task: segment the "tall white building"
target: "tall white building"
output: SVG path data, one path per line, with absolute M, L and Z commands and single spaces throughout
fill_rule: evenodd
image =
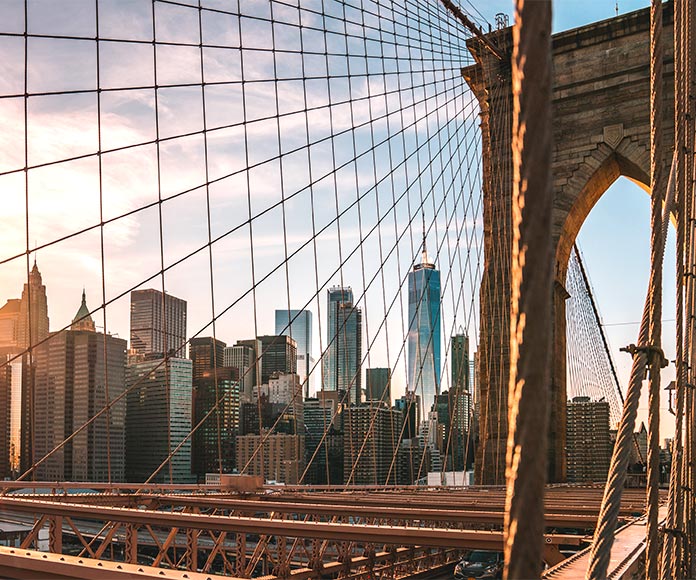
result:
M 268 402 L 287 404 L 302 400 L 301 385 L 297 374 L 275 374 L 269 380 L 267 384 L 263 384 L 258 387 L 254 386 L 252 392 L 252 402 L 258 402 L 259 391 L 268 398 Z

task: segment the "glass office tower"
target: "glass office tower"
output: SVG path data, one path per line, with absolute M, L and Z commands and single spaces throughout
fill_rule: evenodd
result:
M 169 451 L 181 446 L 171 461 L 171 471 L 167 464 L 152 481 L 159 483 L 170 483 L 170 479 L 175 483 L 189 483 L 193 481 L 191 474 L 191 439 L 186 439 L 192 428 L 192 383 L 193 365 L 191 360 L 178 358 L 160 359 L 156 358 L 130 365 L 126 374 L 128 387 L 126 422 L 126 481 L 137 482 L 145 481 L 160 465 L 167 458 Z
M 130 347 L 140 355 L 167 354 L 174 357 L 184 358 L 186 354 L 186 333 L 187 301 L 154 289 L 131 291 L 130 330 Z
M 428 259 L 424 234 L 421 264 L 416 264 L 408 276 L 408 389 L 422 398 L 422 417 L 427 417 L 437 394 L 440 390 L 440 358 L 441 346 L 440 273 Z
M 331 287 L 327 293 L 328 317 L 327 346 L 322 359 L 322 374 L 323 390 L 328 391 L 335 391 L 350 392 L 345 402 L 361 402 L 361 366 L 362 346 L 361 342 L 362 320 L 362 312 L 353 302 L 353 293 L 351 287 Z
M 366 371 L 366 401 L 382 401 L 391 407 L 391 368 L 368 368 Z
M 275 310 L 275 331 L 276 335 L 286 335 L 291 337 L 297 342 L 297 373 L 300 378 L 300 382 L 304 385 L 304 398 L 309 397 L 310 384 L 313 386 L 312 376 L 315 376 L 310 374 L 315 362 L 311 355 L 312 351 L 312 315 L 311 311 L 305 310 L 285 310 Z M 310 376 L 310 380 L 306 379 Z

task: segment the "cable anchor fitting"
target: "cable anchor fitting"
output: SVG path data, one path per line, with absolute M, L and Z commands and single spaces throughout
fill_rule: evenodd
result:
M 684 539 L 686 538 L 686 536 L 685 532 L 679 529 L 673 528 L 663 527 L 659 529 L 662 533 L 667 534 Z
M 670 362 L 666 358 L 662 349 L 658 346 L 649 344 L 641 345 L 631 344 L 620 349 L 620 351 L 630 353 L 634 358 L 637 353 L 645 353 L 647 358 L 645 370 L 645 377 L 647 378 L 649 371 L 654 363 L 657 363 L 661 366 L 658 368 L 664 368 L 668 366 Z
M 648 364 L 651 364 L 654 357 L 659 357 L 658 360 L 661 368 L 666 368 L 669 364 L 669 360 L 665 357 L 664 352 L 661 347 L 649 344 L 641 345 L 630 344 L 630 345 L 620 348 L 620 352 L 626 352 L 634 356 L 638 353 L 642 352 L 645 353 L 648 359 Z

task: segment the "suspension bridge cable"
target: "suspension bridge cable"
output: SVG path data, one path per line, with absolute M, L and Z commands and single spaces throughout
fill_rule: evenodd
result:
M 60 444 L 42 459 L 35 463 L 29 473 L 33 473 L 36 467 L 59 449 L 66 443 L 70 441 L 73 437 L 89 425 L 104 412 L 108 408 L 104 408 L 100 411 L 88 421 L 76 430 L 73 434 Z M 138 381 L 132 385 L 117 398 L 112 401 L 112 405 L 116 403 L 124 397 L 133 389 L 141 383 Z M 234 306 L 246 294 L 236 300 L 216 316 L 217 319 Z M 190 338 L 194 338 L 201 334 L 207 327 L 207 325 L 200 330 Z M 172 457 L 181 447 L 181 443 L 176 449 L 172 450 Z M 26 473 L 19 477 L 22 479 L 28 474 Z M 283 265 L 281 263 L 277 268 Z M 159 363 L 159 366 L 163 363 Z M 306 242 L 303 246 L 307 244 Z
M 553 262 L 551 244 L 551 218 L 553 194 L 551 184 L 551 2 L 526 2 L 519 0 L 516 5 L 512 70 L 514 107 L 512 148 L 514 173 L 512 203 L 513 237 L 511 279 L 512 296 L 510 340 L 509 427 L 506 466 L 507 487 L 504 532 L 505 563 L 504 578 L 538 578 L 541 572 L 544 523 L 544 488 L 546 473 L 546 449 L 552 325 L 551 304 L 553 277 Z
M 663 57 L 662 32 L 663 24 L 661 0 L 653 0 L 651 4 L 650 35 L 650 81 L 651 163 L 651 266 L 654 273 L 650 294 L 650 320 L 649 343 L 652 350 L 649 354 L 649 394 L 646 510 L 647 514 L 646 543 L 646 579 L 656 578 L 659 570 L 658 554 L 659 550 L 658 525 L 660 458 L 659 436 L 660 414 L 660 377 L 664 357 L 661 350 L 662 284 L 662 261 L 665 251 L 660 245 L 660 229 L 662 218 L 661 213 L 665 187 L 663 175 L 664 154 L 662 149 L 663 113 Z

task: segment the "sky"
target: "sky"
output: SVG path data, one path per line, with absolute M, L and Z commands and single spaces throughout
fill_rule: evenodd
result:
M 156 2 L 155 23 L 158 45 L 155 67 L 152 46 L 152 3 L 148 0 L 99 0 L 99 34 L 102 39 L 97 61 L 95 0 L 29 0 L 29 33 L 65 36 L 61 39 L 29 38 L 27 154 L 29 195 L 25 196 L 24 156 L 24 38 L 23 0 L 0 0 L 0 146 L 0 187 L 4 227 L 0 228 L 0 300 L 20 296 L 27 259 L 12 257 L 103 221 L 104 252 L 98 227 L 40 250 L 35 254 L 47 287 L 52 331 L 67 325 L 78 308 L 83 286 L 91 309 L 108 300 L 106 328 L 122 337 L 128 337 L 129 290 L 166 265 L 165 289 L 189 302 L 189 334 L 211 335 L 213 327 L 204 328 L 215 311 L 217 337 L 228 342 L 274 332 L 274 309 L 307 307 L 314 312 L 315 359 L 326 343 L 325 289 L 335 284 L 351 286 L 361 298 L 366 322 L 364 343 L 374 343 L 364 366 L 390 366 L 396 370 L 394 396 L 404 392 L 405 274 L 420 256 L 420 206 L 425 210 L 428 249 L 443 272 L 443 336 L 461 329 L 476 338 L 481 244 L 480 183 L 475 104 L 456 71 L 470 62 L 465 49 L 438 50 L 405 26 L 410 14 L 398 13 L 392 36 L 375 37 L 376 19 L 328 1 L 323 21 L 318 0 L 304 0 L 300 10 L 259 0 L 244 1 L 242 20 L 225 13 L 198 10 Z M 630 371 L 630 358 L 617 349 L 635 341 L 647 283 L 649 247 L 649 197 L 623 177 L 605 193 L 586 221 L 578 238 L 623 385 Z M 615 1 L 554 2 L 554 32 L 615 16 Z M 674 359 L 674 239 L 671 231 L 665 274 L 665 352 Z M 513 16 L 510 1 L 459 2 L 473 16 L 493 22 L 498 11 Z M 203 75 L 207 84 L 245 77 L 247 83 L 211 84 L 205 90 L 205 117 L 202 108 L 200 30 L 203 34 Z M 362 19 L 371 31 L 366 42 L 355 27 L 342 25 L 343 18 Z M 648 1 L 619 1 L 619 14 L 645 7 Z M 226 10 L 232 2 L 205 0 L 204 7 Z M 438 39 L 447 46 L 457 29 L 447 28 Z M 348 93 L 361 96 L 355 103 L 324 106 L 347 98 Z M 140 286 L 162 288 L 162 277 L 156 276 Z M 664 413 L 662 434 L 668 436 L 669 417 Z M 103 311 L 94 314 L 97 325 L 104 327 Z M 161 88 L 154 102 L 154 73 Z M 98 83 L 105 90 L 98 98 L 92 90 Z M 273 44 L 286 50 L 272 58 Z M 271 27 L 267 18 L 289 23 Z M 313 52 L 303 61 L 296 52 Z M 208 127 L 207 141 L 198 131 Z M 100 147 L 109 154 L 93 155 Z

